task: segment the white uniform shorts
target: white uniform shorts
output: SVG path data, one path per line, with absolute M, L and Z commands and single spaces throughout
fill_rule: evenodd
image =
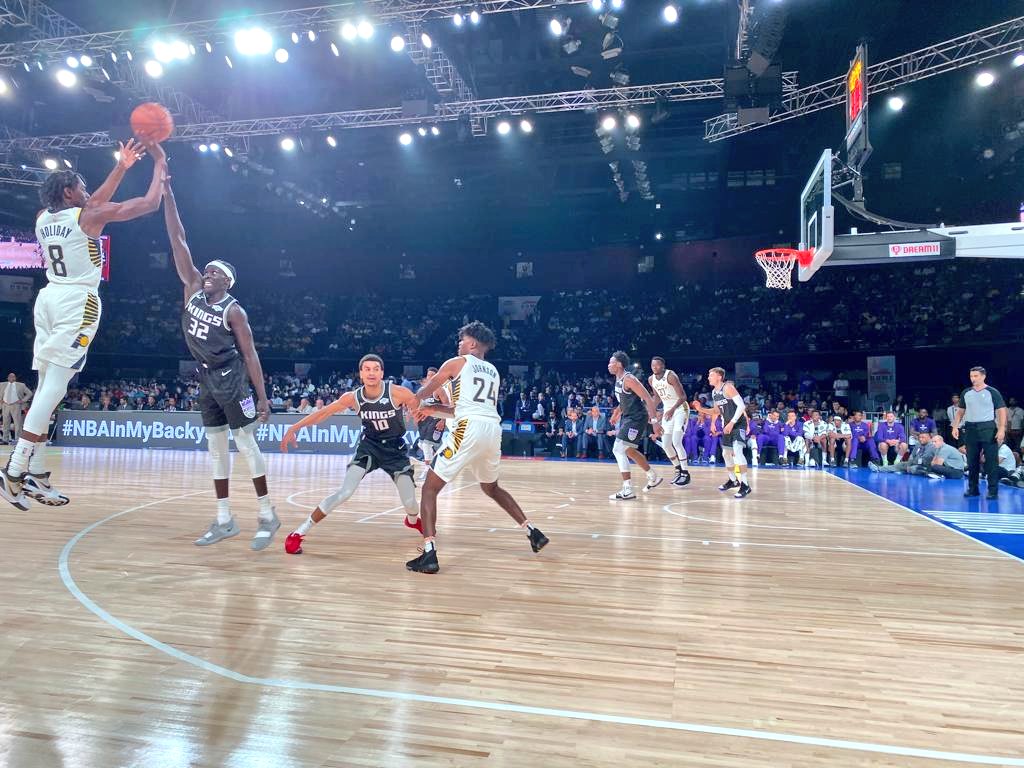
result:
M 43 288 L 38 295 L 34 309 L 35 332 L 33 369 L 38 370 L 44 362 L 80 371 L 84 366 L 88 349 L 98 329 L 101 312 L 101 303 L 97 292 L 87 286 L 75 285 L 64 285 L 53 283 Z
M 446 434 L 432 464 L 432 471 L 447 483 L 451 482 L 465 469 L 471 470 L 479 483 L 492 483 L 497 481 L 501 452 L 502 428 L 500 423 L 484 420 L 461 419 L 456 422 L 454 428 Z
M 680 406 L 675 412 L 671 419 L 662 418 L 662 428 L 665 433 L 669 435 L 674 433 L 685 434 L 688 424 L 689 413 L 684 407 Z

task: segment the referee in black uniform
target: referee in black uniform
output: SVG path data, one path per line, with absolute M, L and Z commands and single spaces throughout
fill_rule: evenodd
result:
M 979 496 L 980 453 L 985 452 L 985 473 L 988 479 L 987 499 L 996 499 L 998 495 L 999 480 L 998 469 L 998 446 L 1004 441 L 1007 415 L 1007 409 L 1002 395 L 994 388 L 986 385 L 986 370 L 979 365 L 970 369 L 971 386 L 961 394 L 961 401 L 956 410 L 952 430 L 952 437 L 960 439 L 960 425 L 963 424 L 963 442 L 967 450 L 969 483 L 964 496 L 973 497 Z

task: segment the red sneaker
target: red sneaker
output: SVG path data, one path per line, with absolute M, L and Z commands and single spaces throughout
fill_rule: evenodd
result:
M 284 547 L 287 554 L 302 554 L 302 542 L 305 537 L 295 532 L 293 532 L 286 537 Z
M 421 535 L 423 534 L 422 521 L 420 517 L 417 517 L 414 523 L 410 523 L 407 515 L 404 519 L 404 523 L 405 527 L 418 531 Z

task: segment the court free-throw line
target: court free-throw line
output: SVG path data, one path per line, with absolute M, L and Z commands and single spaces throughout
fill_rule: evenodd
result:
M 70 555 L 76 545 L 91 532 L 106 523 L 123 516 L 153 506 L 206 492 L 200 491 L 170 497 L 135 506 L 108 516 L 87 526 L 72 537 L 61 550 L 58 563 L 61 580 L 70 593 L 87 609 L 104 622 L 125 634 L 177 660 L 208 672 L 240 683 L 292 690 L 324 692 L 472 709 L 653 728 L 836 749 L 985 765 L 1010 766 L 1024 766 L 1024 759 L 952 752 L 838 739 L 804 736 L 795 734 L 634 717 L 479 700 L 435 696 L 397 691 L 388 691 L 294 680 L 283 680 L 245 675 L 180 650 L 150 636 L 115 617 L 82 592 L 72 577 L 69 566 Z

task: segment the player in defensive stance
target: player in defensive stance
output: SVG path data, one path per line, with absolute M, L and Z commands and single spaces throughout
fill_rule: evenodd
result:
M 609 359 L 608 370 L 616 378 L 614 391 L 619 405 L 613 411 L 611 422 L 617 422 L 617 433 L 612 452 L 621 474 L 623 488 L 608 497 L 612 500 L 631 500 L 637 498 L 632 488 L 629 464 L 630 459 L 646 472 L 646 483 L 643 489 L 646 493 L 664 482 L 651 467 L 639 447 L 653 426 L 653 438 L 657 439 L 661 434 L 661 425 L 656 413 L 657 403 L 640 381 L 627 371 L 630 361 L 626 352 L 615 351 Z
M 448 360 L 415 396 L 420 405 L 416 418 L 426 415 L 454 419 L 454 429 L 447 434 L 428 474 L 421 495 L 422 530 L 424 543 L 422 555 L 406 563 L 408 570 L 433 574 L 439 571 L 435 539 L 436 533 L 437 497 L 440 491 L 464 469 L 473 470 L 483 492 L 505 510 L 527 534 L 532 550 L 538 553 L 550 540 L 529 521 L 513 497 L 498 484 L 502 430 L 497 405 L 500 380 L 497 369 L 483 358 L 497 343 L 493 331 L 476 320 L 462 327 L 459 332 L 458 356 Z M 452 406 L 426 405 L 433 394 L 450 380 Z
M 166 156 L 158 144 L 148 148 L 154 159 L 153 177 L 146 195 L 119 203 L 110 202 L 126 170 L 145 153 L 131 141 L 120 147 L 117 165 L 101 186 L 90 197 L 82 177 L 69 169 L 49 174 L 40 190 L 40 199 L 45 208 L 37 215 L 35 231 L 46 262 L 47 286 L 40 291 L 34 307 L 35 336 L 32 368 L 38 371 L 38 384 L 21 433 L 4 470 L 0 472 L 0 496 L 20 510 L 28 510 L 30 498 L 50 507 L 68 504 L 68 497 L 53 488 L 43 460 L 50 416 L 66 394 L 69 381 L 84 368 L 88 349 L 97 332 L 102 309 L 97 286 L 101 283 L 103 260 L 100 237 L 107 223 L 127 221 L 155 212 L 159 208 L 162 182 L 166 172 Z
M 664 358 L 657 356 L 652 358 L 651 364 L 652 374 L 649 378 L 649 384 L 663 404 L 662 425 L 663 432 L 662 447 L 677 472 L 671 484 L 681 487 L 691 483 L 691 478 L 686 466 L 688 456 L 683 442 L 689 419 L 689 406 L 684 389 L 677 375 L 672 370 L 667 370 Z
M 199 404 L 213 466 L 213 473 L 218 515 L 205 534 L 193 542 L 199 546 L 208 546 L 239 534 L 240 528 L 230 511 L 229 490 L 230 466 L 229 427 L 239 452 L 248 466 L 259 504 L 258 527 L 250 546 L 254 550 L 265 550 L 280 525 L 268 492 L 265 461 L 254 437 L 256 419 L 266 421 L 270 410 L 261 366 L 246 313 L 228 292 L 237 281 L 234 266 L 222 260 L 209 261 L 202 274 L 195 267 L 170 185 L 166 183 L 164 193 L 165 221 L 177 272 L 184 286 L 182 326 L 187 346 L 199 365 L 200 391 Z M 257 391 L 255 404 L 250 385 Z
M 732 466 L 736 478 L 730 476 L 725 483 L 719 486 L 719 490 L 726 491 L 737 488 L 734 498 L 743 498 L 753 492 L 747 481 L 744 449 L 746 442 L 747 419 L 745 402 L 733 383 L 725 380 L 725 369 L 716 366 L 708 371 L 708 381 L 712 388 L 712 408 L 708 409 L 700 408 L 701 412 L 713 417 L 721 415 L 722 421 L 721 445 L 726 467 Z
M 310 414 L 291 426 L 282 440 L 281 449 L 285 453 L 289 446 L 297 444 L 297 437 L 301 429 L 321 422 L 333 415 L 348 410 L 354 410 L 362 420 L 363 432 L 341 488 L 325 498 L 298 528 L 285 539 L 285 550 L 290 554 L 301 554 L 303 540 L 313 526 L 322 520 L 334 509 L 352 496 L 365 475 L 379 468 L 392 477 L 406 512 L 405 525 L 422 532 L 416 500 L 412 468 L 404 438 L 406 430 L 403 408 L 415 409 L 419 404 L 411 392 L 403 386 L 383 381 L 383 361 L 378 355 L 368 354 L 361 359 L 359 365 L 360 386 L 319 411 Z

